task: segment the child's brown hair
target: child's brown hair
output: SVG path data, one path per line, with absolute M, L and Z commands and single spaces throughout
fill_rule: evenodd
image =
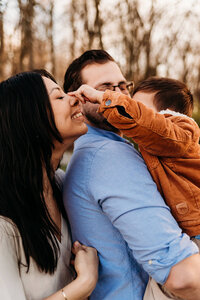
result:
M 190 91 L 184 83 L 180 81 L 174 79 L 162 77 L 150 77 L 140 82 L 135 86 L 133 94 L 133 99 L 136 92 L 146 92 L 155 93 L 154 100 L 154 104 L 158 111 L 169 109 L 190 116 L 192 115 L 193 107 L 193 97 Z

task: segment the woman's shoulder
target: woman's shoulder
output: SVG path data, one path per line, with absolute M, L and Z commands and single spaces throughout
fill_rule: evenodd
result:
M 0 216 L 0 237 L 5 236 L 5 235 L 9 237 L 12 236 L 20 236 L 18 229 L 14 222 L 9 218 L 2 216 Z
M 0 259 L 0 268 L 2 269 L 6 268 L 8 269 L 3 271 L 7 272 L 9 269 L 14 267 L 14 270 L 18 270 L 18 264 L 21 260 L 22 257 L 24 257 L 23 252 L 23 248 L 20 234 L 17 227 L 12 220 L 6 217 L 2 216 L 0 216 L 0 257 L 4 259 Z

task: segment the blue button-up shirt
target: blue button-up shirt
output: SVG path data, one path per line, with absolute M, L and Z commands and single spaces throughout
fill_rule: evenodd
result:
M 95 300 L 142 300 L 148 278 L 147 273 L 151 275 L 156 281 L 163 284 L 168 277 L 171 267 L 186 257 L 198 252 L 196 245 L 192 243 L 187 235 L 182 233 L 158 191 L 156 185 L 153 181 L 141 156 L 126 140 L 114 133 L 88 126 L 88 133 L 82 136 L 76 141 L 73 155 L 67 170 L 64 187 L 64 202 L 71 226 L 73 241 L 78 240 L 82 243 L 97 248 L 100 260 L 99 273 L 99 281 L 90 299 Z

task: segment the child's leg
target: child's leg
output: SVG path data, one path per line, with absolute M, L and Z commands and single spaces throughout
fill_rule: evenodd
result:
M 143 298 L 143 300 L 182 300 L 179 298 L 175 297 L 164 288 L 166 287 L 159 285 L 161 284 L 156 283 L 156 281 L 152 278 L 150 278 L 146 288 L 145 294 Z
M 166 296 L 170 298 L 168 299 L 179 299 L 181 298 L 174 297 L 171 293 L 166 290 L 164 286 L 161 286 L 161 289 Z M 195 242 L 199 249 L 200 251 L 200 235 L 198 235 L 196 236 L 191 238 L 192 241 Z
M 197 237 L 193 237 L 190 239 L 194 242 L 195 242 L 199 249 L 200 251 L 200 235 L 195 236 Z

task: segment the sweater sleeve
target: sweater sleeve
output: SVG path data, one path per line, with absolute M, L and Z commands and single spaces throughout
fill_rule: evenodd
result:
M 17 245 L 17 239 L 15 231 L 13 225 L 4 219 L 0 218 L 0 274 L 1 272 L 0 281 L 0 299 L 7 300 L 26 300 L 26 299 L 23 287 L 20 276 L 19 271 L 18 262 L 19 264 Z
M 114 92 L 107 90 L 104 94 L 103 100 L 99 108 L 99 112 L 101 112 L 111 125 L 117 128 L 125 135 L 132 138 L 141 147 L 151 154 L 156 156 L 181 157 L 187 156 L 188 149 L 194 145 L 198 144 L 199 140 L 200 131 L 198 126 L 193 119 L 182 115 L 176 115 L 176 116 L 168 114 L 164 115 L 159 113 L 156 113 L 151 109 L 129 97 L 120 93 Z

